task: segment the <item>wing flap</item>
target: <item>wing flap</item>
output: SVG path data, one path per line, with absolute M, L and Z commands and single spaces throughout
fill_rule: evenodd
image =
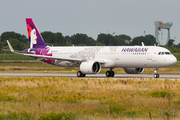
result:
M 46 59 L 52 59 L 57 60 L 70 61 L 82 62 L 82 59 L 70 58 L 57 57 L 51 56 L 38 55 L 34 54 L 22 54 L 24 55 L 33 57 L 37 57 L 39 60 Z

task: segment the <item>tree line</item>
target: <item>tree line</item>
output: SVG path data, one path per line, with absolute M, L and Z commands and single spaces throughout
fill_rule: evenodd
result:
M 135 37 L 133 39 L 129 36 L 124 34 L 118 35 L 105 34 L 103 33 L 99 34 L 96 40 L 91 37 L 87 36 L 86 34 L 78 33 L 71 36 L 63 36 L 61 32 L 54 33 L 50 31 L 45 31 L 41 33 L 41 35 L 43 38 L 47 45 L 52 46 L 73 46 L 71 45 L 78 46 L 127 46 L 142 45 L 141 41 L 142 42 L 147 46 L 151 46 L 155 44 L 157 45 L 155 37 L 152 35 L 141 36 Z M 0 39 L 0 51 L 2 54 L 4 49 L 9 49 L 7 44 L 6 40 L 10 40 L 9 41 L 15 50 L 23 50 L 27 48 L 29 48 L 29 40 L 26 36 L 12 31 L 13 32 L 5 32 L 1 34 Z M 170 40 L 167 45 L 164 46 L 172 51 L 170 52 L 180 52 L 180 43 L 177 45 L 173 44 L 174 40 L 170 39 Z

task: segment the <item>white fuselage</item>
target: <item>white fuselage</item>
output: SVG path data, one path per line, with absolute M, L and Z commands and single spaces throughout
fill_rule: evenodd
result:
M 105 64 L 101 64 L 102 69 L 103 68 L 115 68 L 119 67 L 126 68 L 137 68 L 135 67 L 142 68 L 154 68 L 167 67 L 172 65 L 176 63 L 177 59 L 170 52 L 170 51 L 165 48 L 161 47 L 153 46 L 89 46 L 83 47 L 78 46 L 74 47 L 75 46 L 69 46 L 71 47 L 65 46 L 67 47 L 50 47 L 49 53 L 52 53 L 52 56 L 57 57 L 70 58 L 83 59 L 89 61 L 100 61 Z M 55 65 L 59 66 L 68 67 L 79 67 L 79 64 L 78 64 L 74 62 L 66 61 L 62 61 L 56 60 Z

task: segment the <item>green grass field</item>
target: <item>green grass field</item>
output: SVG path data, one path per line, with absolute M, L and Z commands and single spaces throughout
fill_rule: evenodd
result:
M 0 54 L 0 61 L 5 60 L 36 60 L 28 56 L 16 54 Z
M 121 78 L 116 79 L 108 78 L 103 79 L 95 78 L 76 78 L 54 77 L 0 77 L 0 119 L 3 120 L 71 120 L 179 120 L 180 116 L 180 81 L 176 79 L 174 81 L 166 79 L 138 78 L 127 78 L 129 79 Z

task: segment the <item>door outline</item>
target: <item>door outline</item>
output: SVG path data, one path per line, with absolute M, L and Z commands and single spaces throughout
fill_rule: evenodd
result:
M 147 60 L 152 60 L 153 49 L 149 49 L 147 53 Z
M 118 52 L 116 53 L 115 54 L 115 60 L 119 60 L 119 52 Z

